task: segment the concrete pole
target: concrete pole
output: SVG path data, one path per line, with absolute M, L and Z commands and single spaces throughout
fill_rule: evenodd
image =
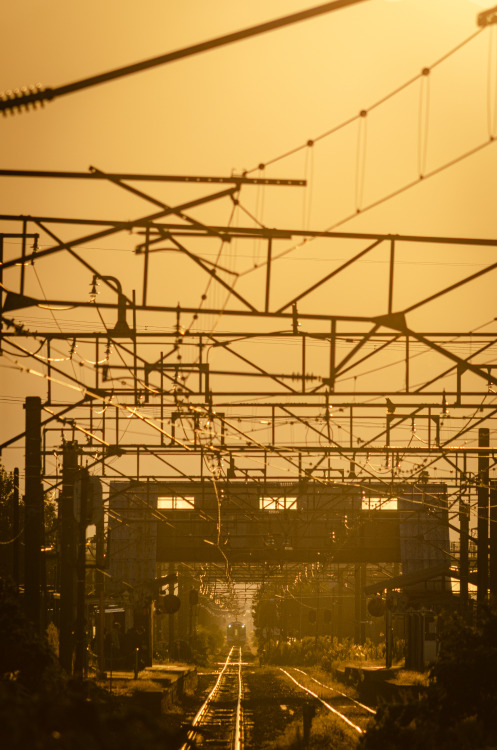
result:
M 68 442 L 63 445 L 63 483 L 62 492 L 59 503 L 60 541 L 60 610 L 59 659 L 62 667 L 68 674 L 72 674 L 74 641 L 73 631 L 75 623 L 76 582 L 76 532 L 77 528 L 74 513 L 74 487 L 78 470 L 77 442 Z
M 490 484 L 490 539 L 489 550 L 490 554 L 489 569 L 489 576 L 490 598 L 492 603 L 497 603 L 497 483 L 494 479 Z
M 477 563 L 477 605 L 479 610 L 487 602 L 488 588 L 488 541 L 489 537 L 488 533 L 489 513 L 489 454 L 488 450 L 480 450 L 478 454 L 478 486 L 477 490 L 478 502 L 478 516 L 477 520 L 478 538 Z M 489 448 L 489 428 L 479 428 L 479 448 Z
M 17 591 L 19 591 L 20 575 L 20 537 L 19 539 L 20 529 L 19 500 L 20 500 L 19 491 L 19 468 L 14 468 L 13 487 L 13 540 L 13 555 L 12 564 L 13 578 Z
M 469 531 L 469 505 L 461 495 L 459 503 L 460 539 L 459 564 L 460 586 L 460 595 L 461 609 L 466 612 L 469 602 L 468 586 L 469 574 L 469 558 L 468 553 Z
M 75 643 L 74 672 L 76 677 L 82 679 L 86 670 L 86 628 L 87 624 L 86 611 L 86 541 L 87 519 L 88 496 L 89 476 L 88 469 L 84 468 L 80 470 L 80 492 L 79 515 L 76 532 L 77 538 L 77 560 L 76 567 L 77 577 L 76 600 Z
M 42 567 L 44 563 L 41 551 L 43 536 L 43 496 L 41 478 L 41 399 L 37 397 L 27 397 L 25 403 L 26 446 L 25 451 L 25 528 L 24 532 L 25 552 L 24 585 L 24 600 L 26 613 L 39 633 L 41 627 L 41 595 Z

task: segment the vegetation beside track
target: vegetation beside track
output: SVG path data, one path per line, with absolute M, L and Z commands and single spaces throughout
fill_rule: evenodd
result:
M 346 662 L 384 662 L 385 655 L 384 644 L 375 645 L 368 638 L 363 646 L 355 643 L 352 638 L 345 638 L 339 641 L 336 637 L 326 636 L 321 636 L 317 638 L 311 636 L 289 642 L 270 640 L 263 642 L 259 648 L 259 658 L 263 664 L 306 666 L 318 666 L 326 672 L 331 672 L 336 665 Z
M 19 599 L 12 585 L 0 577 L 0 747 L 10 750 L 57 750 L 156 750 L 177 747 L 185 731 L 166 717 L 154 717 L 148 712 L 131 705 L 89 680 L 77 680 L 67 677 L 60 668 L 57 660 L 46 639 L 38 636 L 25 616 Z
M 18 597 L 12 585 L 0 578 L 0 746 L 15 750 L 36 749 L 91 750 L 155 750 L 179 747 L 184 733 L 181 713 L 172 721 L 170 716 L 157 717 L 112 695 L 93 682 L 71 679 L 61 671 L 54 653 L 46 639 L 38 637 L 25 617 Z M 497 747 L 497 726 L 493 718 L 497 699 L 497 611 L 482 617 L 477 625 L 469 625 L 456 616 L 447 617 L 442 631 L 439 657 L 432 668 L 425 695 L 409 703 L 383 705 L 361 739 L 355 738 L 328 718 L 315 716 L 308 748 L 354 748 L 358 743 L 361 750 L 419 750 L 486 750 Z M 261 668 L 248 668 L 249 705 L 254 725 L 254 747 L 293 750 L 302 747 L 303 707 L 306 701 L 287 685 L 279 692 L 282 682 L 269 667 Z M 317 645 L 313 638 L 292 649 L 276 647 L 272 657 L 292 663 L 299 658 L 302 667 L 320 666 L 326 642 Z
M 439 656 L 430 671 L 429 688 L 421 698 L 400 704 L 387 704 L 379 709 L 376 719 L 360 742 L 361 750 L 417 750 L 421 747 L 425 750 L 486 750 L 497 747 L 497 723 L 495 719 L 495 708 L 497 704 L 497 610 L 492 610 L 483 615 L 478 625 L 468 625 L 460 617 L 453 615 L 446 617 L 442 627 Z

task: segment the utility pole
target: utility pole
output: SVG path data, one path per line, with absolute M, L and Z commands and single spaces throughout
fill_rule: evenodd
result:
M 497 483 L 494 479 L 490 484 L 490 540 L 489 549 L 490 553 L 489 570 L 489 576 L 490 598 L 493 604 L 497 603 Z
M 19 591 L 20 575 L 19 565 L 20 559 L 20 541 L 19 537 L 20 531 L 19 506 L 19 468 L 14 468 L 13 487 L 13 557 L 12 564 L 13 578 L 17 591 Z
M 77 442 L 68 442 L 63 444 L 63 481 L 62 492 L 59 502 L 60 542 L 60 620 L 59 657 L 61 665 L 68 674 L 72 674 L 73 654 L 74 641 L 73 636 L 73 630 L 75 619 L 75 599 L 76 579 L 75 575 L 76 561 L 76 524 L 74 514 L 74 487 L 78 470 Z
M 386 648 L 385 653 L 385 665 L 387 669 L 391 669 L 393 658 L 393 644 L 392 621 L 392 614 L 391 609 L 388 602 L 385 609 L 385 644 Z
M 169 661 L 173 661 L 173 656 L 175 651 L 174 646 L 175 637 L 174 628 L 174 613 L 168 613 L 168 643 Z M 170 563 L 169 566 L 168 576 L 169 580 L 168 587 L 168 592 L 170 596 L 174 595 L 176 578 L 175 576 L 174 563 Z
M 360 643 L 360 598 L 361 594 L 360 589 L 360 564 L 355 562 L 354 567 L 354 643 Z
M 86 654 L 86 601 L 85 597 L 86 589 L 86 539 L 87 521 L 89 474 L 87 468 L 81 468 L 80 473 L 79 512 L 77 520 L 78 524 L 77 531 L 77 566 L 76 615 L 74 636 L 75 648 L 74 671 L 76 676 L 82 679 L 85 670 Z
M 25 451 L 25 526 L 24 537 L 25 543 L 24 593 L 25 612 L 39 633 L 41 626 L 41 588 L 43 560 L 41 550 L 43 535 L 43 498 L 41 478 L 41 399 L 37 397 L 27 397 L 25 403 L 26 446 Z
M 363 562 L 355 563 L 354 572 L 355 589 L 354 594 L 354 639 L 355 643 L 363 644 L 365 640 L 366 601 L 364 593 L 364 588 L 366 584 L 366 567 Z
M 103 570 L 105 565 L 104 538 L 104 516 L 101 492 L 98 493 L 98 497 L 96 498 L 94 488 L 92 499 L 93 521 L 96 526 L 96 559 L 95 582 L 96 593 L 98 598 L 98 612 L 97 637 L 98 661 L 99 671 L 102 676 L 105 672 L 105 660 L 104 645 L 105 623 L 105 579 Z M 96 513 L 97 502 L 98 504 L 98 513 Z
M 367 568 L 366 563 L 361 563 L 360 568 L 360 591 L 361 595 L 360 604 L 360 632 L 361 644 L 365 644 L 366 640 L 367 608 L 367 603 L 364 590 L 367 582 Z
M 459 562 L 460 588 L 460 594 L 461 608 L 464 612 L 467 610 L 469 601 L 468 584 L 469 578 L 469 558 L 468 553 L 469 531 L 469 505 L 461 495 L 459 502 L 460 541 Z
M 477 564 L 477 605 L 479 612 L 487 600 L 488 584 L 488 546 L 489 536 L 488 532 L 489 512 L 489 428 L 480 428 L 478 447 L 484 449 L 478 452 L 478 485 L 477 489 L 478 507 L 477 527 L 478 533 Z

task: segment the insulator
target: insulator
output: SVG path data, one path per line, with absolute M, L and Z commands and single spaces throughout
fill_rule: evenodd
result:
M 16 110 L 20 112 L 24 108 L 29 110 L 29 107 L 36 108 L 37 103 L 44 107 L 45 101 L 51 100 L 54 95 L 53 89 L 49 88 L 45 88 L 40 84 L 27 86 L 21 89 L 9 90 L 0 93 L 0 110 L 5 115 L 9 110 L 12 115 Z

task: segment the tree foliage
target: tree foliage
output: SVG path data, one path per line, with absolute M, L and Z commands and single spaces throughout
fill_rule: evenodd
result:
M 0 542 L 5 543 L 10 540 L 12 533 L 12 505 L 11 501 L 13 486 L 13 479 L 11 475 L 7 473 L 4 467 L 0 463 Z
M 25 615 L 14 587 L 8 580 L 0 578 L 0 679 L 4 681 L 14 681 L 27 690 L 33 690 L 43 687 L 47 680 L 51 680 L 58 670 L 55 657 L 45 640 L 39 638 L 30 622 Z
M 14 482 L 13 475 L 7 472 L 1 463 L 0 466 L 0 576 L 13 576 L 13 567 L 14 541 L 19 539 L 22 543 L 24 523 L 24 504 L 22 496 L 19 496 L 18 519 L 19 530 L 15 528 L 14 517 Z M 55 544 L 58 520 L 57 515 L 57 504 L 50 493 L 43 495 L 43 509 L 44 531 L 43 546 L 48 547 Z
M 379 710 L 375 721 L 361 740 L 360 747 L 364 750 L 417 750 L 421 747 L 426 750 L 488 750 L 497 746 L 497 723 L 495 719 L 495 708 L 497 704 L 497 610 L 487 612 L 476 627 L 469 625 L 456 615 L 447 616 L 442 627 L 440 653 L 430 673 L 430 686 L 425 696 L 415 702 L 385 705 Z
M 13 545 L 15 532 L 14 527 L 13 494 L 13 487 L 14 485 L 12 476 L 5 471 L 4 467 L 0 463 L 0 575 L 7 575 L 12 574 L 13 566 Z
M 11 584 L 0 578 L 0 747 L 10 750 L 25 750 L 31 748 L 38 750 L 123 750 L 160 750 L 180 746 L 185 739 L 185 730 L 149 713 L 137 706 L 130 705 L 91 682 L 68 679 L 62 672 L 54 655 L 45 639 L 38 636 L 24 615 L 22 604 Z
M 375 645 L 369 638 L 362 645 L 354 643 L 353 638 L 338 639 L 337 637 L 327 636 L 313 637 L 308 636 L 291 642 L 273 640 L 266 642 L 263 654 L 264 663 L 268 664 L 306 666 L 318 666 L 325 671 L 332 672 L 338 663 L 346 661 L 363 661 L 384 659 L 384 644 Z

